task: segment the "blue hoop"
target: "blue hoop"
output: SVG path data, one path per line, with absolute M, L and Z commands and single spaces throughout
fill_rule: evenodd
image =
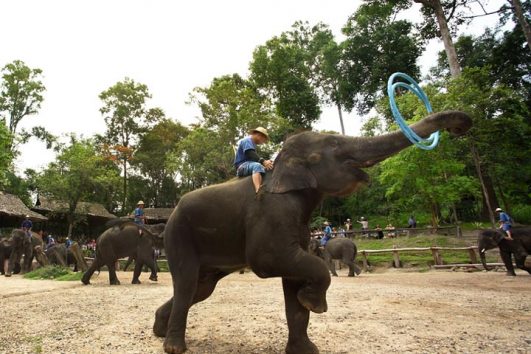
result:
M 432 113 L 432 107 L 425 93 L 415 81 L 409 76 L 403 73 L 399 72 L 395 73 L 389 78 L 387 88 L 392 113 L 397 123 L 404 134 L 413 144 L 422 149 L 427 150 L 431 150 L 436 147 L 439 141 L 439 131 L 434 132 L 426 139 L 422 138 L 415 133 L 407 124 L 399 111 L 395 101 L 395 91 L 397 87 L 402 87 L 414 93 L 425 105 L 428 113 Z M 399 82 L 393 83 L 396 77 L 404 79 L 410 83 Z

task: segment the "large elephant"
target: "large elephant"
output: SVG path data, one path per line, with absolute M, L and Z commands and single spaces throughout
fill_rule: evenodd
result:
M 70 247 L 66 247 L 66 245 L 62 243 L 54 245 L 46 249 L 45 253 L 50 263 L 60 265 L 66 267 L 74 264 L 74 272 L 77 272 L 78 270 L 85 271 L 89 268 L 86 262 L 79 246 L 77 242 L 73 242 Z
M 152 270 L 151 280 L 156 280 L 156 268 L 152 254 L 152 247 L 163 248 L 163 231 L 166 224 L 144 225 L 138 225 L 130 221 L 117 220 L 114 224 L 98 237 L 97 242 L 95 259 L 89 268 L 84 274 L 81 281 L 86 285 L 90 283 L 90 279 L 94 272 L 104 265 L 107 266 L 109 273 L 109 280 L 111 285 L 119 285 L 120 283 L 116 275 L 115 263 L 119 258 L 133 256 L 137 259 L 134 270 L 132 284 L 140 284 L 139 277 L 141 273 L 142 265 L 145 264 Z
M 183 196 L 166 224 L 164 243 L 169 267 L 172 275 L 174 295 L 156 311 L 153 329 L 156 336 L 165 336 L 164 351 L 171 353 L 181 353 L 186 350 L 185 335 L 188 312 L 192 305 L 209 297 L 220 279 L 233 272 L 248 266 L 261 278 L 282 277 L 286 314 L 289 332 L 286 353 L 317 353 L 318 349 L 310 340 L 307 334 L 309 311 L 320 313 L 327 311 L 326 293 L 331 279 L 325 262 L 307 252 L 310 237 L 309 222 L 313 211 L 325 195 L 346 196 L 368 181 L 368 175 L 360 168 L 369 167 L 400 151 L 411 144 L 401 131 L 370 138 L 305 132 L 289 137 L 277 157 L 273 171 L 265 175 L 261 189 L 256 194 L 250 177 L 236 178 L 224 183 L 193 191 Z M 466 133 L 472 125 L 470 118 L 462 112 L 450 111 L 430 115 L 412 126 L 413 130 L 424 138 L 434 131 L 445 128 L 456 134 Z
M 335 269 L 335 265 L 333 260 L 340 260 L 349 267 L 348 277 L 352 277 L 361 273 L 361 269 L 355 264 L 355 260 L 357 253 L 357 248 L 353 241 L 347 238 L 333 238 L 327 242 L 325 246 L 321 248 L 319 240 L 315 239 L 311 239 L 309 246 L 309 253 L 317 256 L 323 259 L 329 268 L 333 276 L 338 276 L 338 275 Z
M 513 240 L 506 239 L 504 234 L 500 229 L 490 230 L 483 230 L 478 233 L 478 248 L 481 260 L 486 270 L 492 270 L 487 265 L 485 257 L 485 251 L 498 247 L 500 252 L 500 255 L 507 270 L 507 275 L 511 276 L 515 276 L 515 274 L 512 259 L 512 255 L 514 255 L 515 262 L 518 268 L 525 270 L 531 274 L 531 268 L 525 265 L 526 258 L 531 252 L 531 226 L 524 227 L 515 227 L 511 229 L 511 233 Z
M 5 245 L 9 245 L 11 248 L 11 253 L 9 259 L 7 273 L 6 271 L 5 276 L 11 276 L 16 264 L 21 264 L 21 270 L 22 274 L 31 271 L 34 257 L 40 265 L 44 266 L 48 264 L 47 258 L 44 252 L 42 238 L 36 233 L 31 232 L 31 237 L 27 236 L 25 231 L 18 229 L 14 229 L 11 234 L 8 240 L 3 242 Z M 21 263 L 22 255 L 24 255 L 24 261 Z

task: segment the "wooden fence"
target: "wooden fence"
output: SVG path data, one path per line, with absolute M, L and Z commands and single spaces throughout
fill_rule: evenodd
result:
M 378 232 L 383 232 L 384 237 L 389 237 L 412 236 L 422 234 L 434 234 L 446 236 L 451 236 L 462 237 L 462 232 L 459 225 L 454 225 L 452 226 L 448 226 L 433 228 L 434 227 L 420 228 L 395 228 L 391 230 L 385 229 L 354 230 L 344 231 L 338 231 L 332 232 L 332 235 L 346 237 L 353 239 L 360 238 L 378 238 Z M 312 236 L 324 235 L 322 231 L 317 233 L 313 233 Z
M 393 257 L 393 265 L 397 268 L 401 267 L 400 258 L 400 253 L 411 252 L 431 252 L 434 262 L 435 268 L 442 268 L 455 266 L 464 267 L 479 267 L 483 268 L 483 264 L 478 264 L 478 258 L 476 254 L 477 246 L 461 247 L 457 247 L 453 248 L 449 247 L 445 247 L 431 246 L 433 247 L 415 248 L 397 248 L 373 250 L 361 250 L 358 254 L 362 255 L 363 269 L 365 272 L 370 268 L 369 264 L 368 255 L 380 253 L 392 253 Z M 465 251 L 469 254 L 470 264 L 456 264 L 444 265 L 441 253 L 441 251 Z M 489 263 L 490 266 L 503 266 L 503 263 Z

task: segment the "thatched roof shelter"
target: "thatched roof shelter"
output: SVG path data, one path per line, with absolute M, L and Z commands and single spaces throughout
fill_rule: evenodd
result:
M 79 202 L 76 207 L 76 214 L 102 218 L 107 219 L 112 219 L 117 217 L 109 212 L 102 204 L 96 203 L 83 202 Z M 66 213 L 68 210 L 68 203 L 61 201 L 57 201 L 44 196 L 39 196 L 38 201 L 36 206 L 32 208 L 33 210 L 45 213 L 55 213 L 57 214 L 62 213 Z
M 146 225 L 147 224 L 166 223 L 174 209 L 175 208 L 144 208 L 144 213 Z M 133 219 L 134 217 L 134 213 L 132 213 L 128 216 Z
M 32 221 L 44 221 L 48 220 L 48 218 L 40 214 L 29 209 L 17 196 L 0 191 L 0 215 L 2 215 L 15 218 L 24 219 L 27 214 Z

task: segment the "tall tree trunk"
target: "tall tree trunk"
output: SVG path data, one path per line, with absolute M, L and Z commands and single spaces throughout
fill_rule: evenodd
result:
M 336 103 L 337 106 L 341 128 L 342 135 L 345 135 L 345 131 L 343 119 L 342 112 L 342 108 L 340 103 Z
M 441 0 L 413 0 L 416 2 L 432 8 L 436 17 L 437 22 L 439 26 L 439 30 L 441 34 L 441 38 L 443 41 L 450 69 L 451 76 L 455 78 L 459 76 L 461 72 L 461 68 L 457 59 L 457 56 L 450 32 L 448 26 L 445 14 L 441 4 Z
M 480 183 L 481 188 L 483 193 L 484 201 L 487 207 L 488 213 L 489 218 L 491 222 L 493 228 L 495 228 L 495 220 L 493 211 L 488 192 L 483 176 L 481 169 L 480 159 L 476 147 L 472 141 L 470 146 L 471 152 L 474 163 L 476 170 Z
M 531 27 L 529 23 L 524 14 L 523 8 L 520 0 L 508 0 L 512 5 L 513 12 L 517 18 L 518 21 L 524 33 L 528 46 L 528 47 L 531 51 Z
M 123 168 L 124 172 L 123 179 L 123 200 L 122 211 L 124 214 L 124 216 L 126 211 L 127 193 L 127 161 L 125 157 L 124 156 Z

